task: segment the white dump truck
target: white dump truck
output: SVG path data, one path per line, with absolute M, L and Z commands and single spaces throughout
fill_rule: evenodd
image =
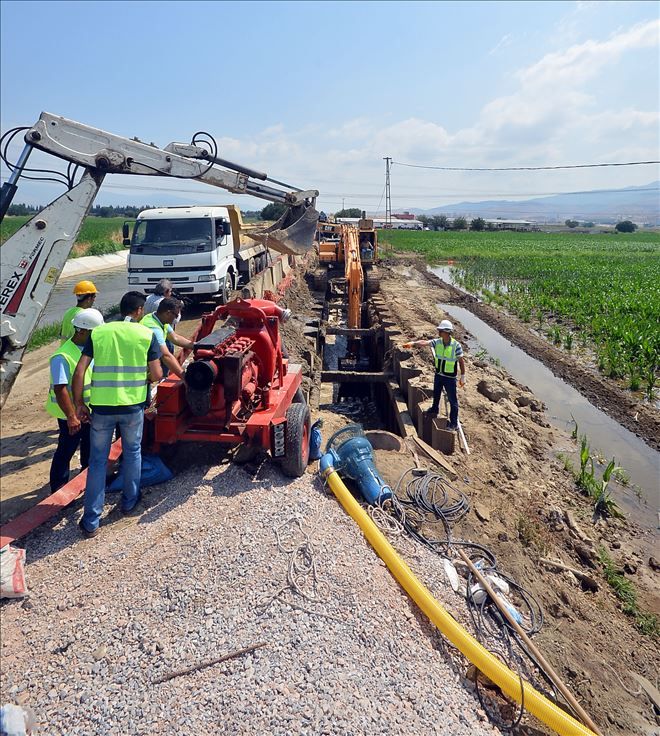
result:
M 139 213 L 129 239 L 130 224 L 124 224 L 124 245 L 131 245 L 128 260 L 128 280 L 130 287 L 152 293 L 156 283 L 164 277 L 171 280 L 177 293 L 192 301 L 201 301 L 218 298 L 224 303 L 228 301 L 233 290 L 249 282 L 251 278 L 269 265 L 270 254 L 264 245 L 248 237 L 252 227 L 243 223 L 240 209 L 233 205 L 219 206 L 180 206 L 145 210 Z

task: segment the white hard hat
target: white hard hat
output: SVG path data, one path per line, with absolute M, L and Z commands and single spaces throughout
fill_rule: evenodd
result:
M 78 328 L 91 330 L 105 323 L 102 313 L 98 310 L 93 308 L 88 308 L 82 310 L 75 315 L 72 320 L 73 326 Z
M 454 328 L 453 329 L 453 325 L 449 320 L 444 320 L 440 321 L 442 322 L 437 326 L 438 331 L 443 331 L 452 332 Z

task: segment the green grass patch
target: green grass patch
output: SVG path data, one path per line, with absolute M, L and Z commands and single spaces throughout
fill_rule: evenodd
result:
M 43 346 L 60 340 L 61 322 L 47 324 L 40 327 L 35 330 L 27 344 L 26 351 L 31 352 Z M 120 312 L 118 303 L 109 307 L 102 311 L 105 321 L 113 321 L 117 318 Z
M 27 344 L 26 351 L 29 352 L 33 351 L 43 346 L 51 343 L 59 339 L 61 327 L 61 322 L 51 323 L 38 328 L 34 331 Z
M 633 390 L 642 389 L 649 400 L 654 400 L 660 378 L 660 232 L 625 234 L 393 231 L 380 231 L 380 239 L 391 244 L 396 250 L 422 253 L 430 263 L 453 260 L 452 276 L 459 285 L 519 317 L 522 321 L 545 327 L 549 340 L 569 351 L 574 347 L 573 334 L 580 335 L 580 343 L 591 348 L 601 371 L 610 377 L 625 380 Z
M 660 622 L 656 615 L 640 610 L 638 606 L 636 590 L 631 582 L 617 570 L 613 561 L 603 546 L 598 549 L 599 561 L 603 567 L 604 577 L 621 603 L 622 611 L 633 618 L 636 626 L 641 633 L 657 638 L 660 636 Z
M 96 256 L 117 252 L 123 249 L 121 229 L 125 218 L 121 217 L 104 218 L 95 216 L 87 216 L 84 221 L 71 253 L 70 257 L 75 258 L 89 255 Z M 0 243 L 3 243 L 31 218 L 27 216 L 6 216 L 0 225 Z

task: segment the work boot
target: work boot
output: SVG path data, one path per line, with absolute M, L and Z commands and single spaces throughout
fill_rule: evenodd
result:
M 448 431 L 454 431 L 454 432 L 458 430 L 458 426 L 456 425 L 447 424 L 446 429 Z
M 85 528 L 81 520 L 78 524 L 80 530 L 84 537 L 88 539 L 95 537 L 99 533 L 100 529 L 98 527 L 94 530 L 90 531 Z
M 439 408 L 437 407 L 433 407 L 433 406 L 423 412 L 425 415 L 432 416 L 437 416 L 439 412 Z

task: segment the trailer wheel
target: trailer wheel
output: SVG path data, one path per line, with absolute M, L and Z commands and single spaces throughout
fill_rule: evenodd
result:
M 311 415 L 307 403 L 292 403 L 287 410 L 286 414 L 285 447 L 285 454 L 281 459 L 281 468 L 283 473 L 290 477 L 299 477 L 303 475 L 309 461 L 309 440 L 311 424 Z

